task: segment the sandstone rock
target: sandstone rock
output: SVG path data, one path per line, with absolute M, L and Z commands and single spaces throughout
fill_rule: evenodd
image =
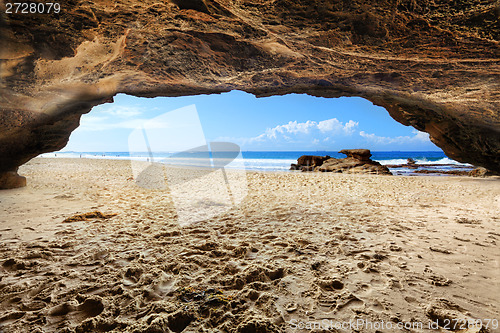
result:
M 10 189 L 22 187 L 26 186 L 26 178 L 17 174 L 17 172 L 13 171 L 10 171 L 6 172 L 0 173 L 0 189 Z
M 292 167 L 298 168 L 304 172 L 309 171 L 329 172 L 346 173 L 384 174 L 387 175 L 392 175 L 388 168 L 377 162 L 373 161 L 369 158 L 371 155 L 370 150 L 366 149 L 353 149 L 351 150 L 341 150 L 340 153 L 345 153 L 348 157 L 341 159 L 332 158 L 328 156 L 323 157 L 321 156 L 310 156 L 304 155 L 299 158 L 297 164 L 292 164 Z M 308 165 L 310 164 L 303 165 L 302 162 L 309 163 L 313 161 L 312 157 L 320 164 Z
M 301 166 L 300 169 L 301 171 L 306 172 L 310 171 L 314 171 L 316 167 L 314 166 L 309 166 L 305 165 L 307 166 Z
M 407 164 L 402 166 L 410 169 L 418 169 L 419 166 L 418 165 L 414 159 L 410 158 L 407 159 Z
M 172 2 L 176 4 L 180 9 L 191 9 L 202 12 L 207 13 L 209 13 L 209 10 L 205 1 L 203 0 L 172 0 Z
M 313 171 L 318 167 L 322 165 L 324 161 L 330 159 L 330 156 L 323 156 L 307 155 L 303 155 L 298 158 L 297 163 L 298 164 L 291 164 L 290 170 L 300 170 L 304 172 L 309 171 Z
M 352 168 L 363 165 L 365 163 L 364 162 L 355 158 L 350 157 L 341 159 L 336 159 L 332 158 L 324 162 L 322 166 L 318 168 L 318 171 L 325 172 L 342 172 L 342 170 L 346 170 L 350 168 Z
M 472 170 L 468 173 L 469 176 L 474 177 L 485 177 L 497 175 L 493 172 L 488 170 L 488 169 L 481 167 L 479 167 Z
M 348 157 L 343 159 L 331 159 L 324 162 L 323 165 L 317 168 L 317 171 L 326 172 L 354 173 L 376 174 L 393 175 L 386 166 L 384 166 L 377 162 L 370 160 L 359 160 L 352 157 Z
M 385 108 L 396 121 L 430 134 L 431 140 L 451 158 L 500 172 L 500 118 L 498 41 L 500 28 L 497 3 L 478 0 L 456 2 L 423 0 L 419 1 L 360 1 L 281 0 L 277 1 L 249 0 L 236 1 L 214 0 L 118 1 L 68 1 L 59 14 L 1 15 L 0 23 L 0 172 L 11 171 L 41 153 L 58 150 L 66 144 L 71 133 L 78 125 L 81 115 L 90 111 L 93 106 L 111 101 L 116 93 L 151 97 L 219 93 L 236 89 L 263 96 L 303 93 L 324 97 L 359 96 Z
M 369 149 L 348 149 L 346 150 L 342 150 L 338 152 L 347 155 L 347 157 L 351 157 L 358 160 L 364 161 L 368 161 L 372 155 Z
M 325 160 L 329 159 L 331 157 L 329 156 L 320 156 L 308 155 L 304 155 L 299 157 L 297 161 L 297 165 L 302 166 L 321 166 Z

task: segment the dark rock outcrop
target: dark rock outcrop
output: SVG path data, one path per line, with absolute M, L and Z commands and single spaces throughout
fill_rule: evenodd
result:
M 318 166 L 322 165 L 324 161 L 330 158 L 330 156 L 318 156 L 308 155 L 304 155 L 300 157 L 299 158 L 297 162 L 299 165 Z
M 375 174 L 392 175 L 388 168 L 375 161 L 370 160 L 371 154 L 369 149 L 351 149 L 349 150 L 342 150 L 339 152 L 348 156 L 346 158 L 338 159 L 327 156 L 326 157 L 305 155 L 299 157 L 297 164 L 292 164 L 292 169 L 296 170 L 345 173 L 356 173 Z M 308 163 L 312 161 L 314 156 L 316 161 L 320 162 L 320 164 L 310 165 L 312 164 L 302 164 L 301 162 Z
M 258 0 L 118 1 L 65 1 L 59 14 L 5 14 L 3 1 L 0 6 L 0 173 L 9 172 L 41 153 L 60 149 L 65 145 L 72 131 L 78 126 L 80 116 L 96 105 L 110 101 L 118 93 L 150 97 L 218 93 L 238 89 L 261 96 L 301 93 L 324 97 L 359 96 L 385 108 L 395 120 L 430 134 L 431 140 L 445 151 L 449 158 L 500 171 L 500 81 L 499 36 L 500 26 L 498 1 L 452 1 L 440 0 L 364 1 L 277 0 L 273 2 Z
M 339 151 L 339 153 L 345 154 L 348 158 L 352 158 L 356 160 L 365 161 L 370 161 L 370 158 L 372 155 L 369 149 L 352 149 L 344 150 L 346 149 Z
M 402 166 L 410 169 L 418 169 L 418 166 L 415 160 L 411 158 L 408 158 L 407 161 L 406 165 Z
M 320 166 L 322 165 L 324 161 L 330 159 L 330 156 L 303 155 L 298 158 L 297 163 L 298 164 L 292 164 L 290 170 L 292 170 L 313 171 L 315 167 Z

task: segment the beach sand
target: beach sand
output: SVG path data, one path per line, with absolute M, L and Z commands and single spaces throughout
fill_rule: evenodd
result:
M 461 332 L 500 331 L 491 328 L 500 318 L 500 182 L 499 178 L 377 176 L 322 173 L 247 172 L 246 185 L 234 207 L 215 201 L 207 203 L 204 211 L 219 214 L 197 222 L 179 223 L 175 200 L 170 189 L 147 189 L 136 186 L 129 161 L 36 158 L 19 169 L 28 179 L 28 187 L 0 192 L 0 332 L 393 332 L 440 332 L 435 326 L 436 319 L 444 332 L 447 326 Z M 463 322 L 474 318 L 490 324 L 488 330 Z M 203 188 L 186 187 L 186 193 L 204 192 Z M 79 217 L 75 215 L 96 211 L 103 213 Z M 228 171 L 229 178 L 238 171 Z M 399 329 L 403 323 L 410 329 Z

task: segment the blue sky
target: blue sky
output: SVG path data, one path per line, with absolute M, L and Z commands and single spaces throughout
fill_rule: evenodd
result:
M 178 97 L 140 98 L 121 94 L 116 96 L 114 103 L 99 105 L 88 114 L 82 116 L 80 127 L 72 133 L 68 144 L 62 151 L 128 152 L 129 137 L 133 130 L 145 122 L 154 123 L 161 128 L 161 123 L 155 119 L 172 119 L 171 123 L 165 126 L 165 133 L 182 121 L 178 118 L 168 118 L 167 112 L 192 105 L 196 107 L 197 113 L 206 141 L 224 141 L 236 143 L 245 151 L 297 151 L 318 150 L 335 151 L 352 148 L 366 148 L 376 151 L 439 151 L 440 149 L 431 142 L 426 133 L 419 132 L 411 127 L 403 126 L 392 119 L 384 108 L 373 105 L 370 101 L 357 97 L 321 98 L 300 94 L 294 94 L 261 98 L 239 91 L 233 91 L 225 94 Z M 188 130 L 184 131 L 176 131 L 176 138 L 185 147 L 194 135 Z

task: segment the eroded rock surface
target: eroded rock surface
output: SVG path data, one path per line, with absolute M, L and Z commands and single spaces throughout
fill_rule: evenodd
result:
M 338 152 L 344 154 L 348 157 L 363 161 L 369 161 L 372 155 L 369 149 L 344 149 Z
M 322 165 L 324 161 L 330 159 L 330 156 L 303 155 L 298 158 L 297 163 L 298 164 L 292 164 L 290 170 L 297 170 L 308 169 L 304 171 L 313 171 L 315 167 L 320 166 Z
M 478 167 L 468 172 L 468 175 L 472 177 L 486 177 L 491 176 L 500 175 L 499 173 L 496 173 L 488 170 L 482 167 Z
M 0 173 L 0 189 L 9 189 L 22 187 L 26 186 L 26 178 L 17 174 L 17 171 L 10 171 L 6 172 Z
M 291 164 L 291 170 L 300 170 L 304 172 L 313 171 L 343 173 L 356 173 L 371 174 L 392 175 L 392 174 L 387 167 L 377 162 L 370 159 L 372 153 L 367 149 L 346 149 L 339 152 L 346 155 L 346 158 L 332 158 L 329 156 L 320 156 L 304 155 L 298 158 L 297 164 Z
M 87 1 L 69 0 L 62 3 L 60 14 L 5 14 L 4 4 L 0 2 L 0 172 L 13 171 L 20 165 L 41 153 L 60 149 L 66 144 L 70 134 L 78 125 L 80 116 L 98 104 L 108 102 L 117 92 L 140 96 L 175 96 L 206 93 L 217 93 L 238 89 L 261 96 L 291 93 L 304 93 L 325 97 L 360 96 L 386 108 L 392 117 L 401 123 L 429 133 L 432 139 L 451 158 L 500 172 L 500 75 L 499 56 L 500 6 L 497 1 L 464 0 L 332 1 L 313 0 L 239 1 L 222 0 L 158 1 L 101 0 Z

